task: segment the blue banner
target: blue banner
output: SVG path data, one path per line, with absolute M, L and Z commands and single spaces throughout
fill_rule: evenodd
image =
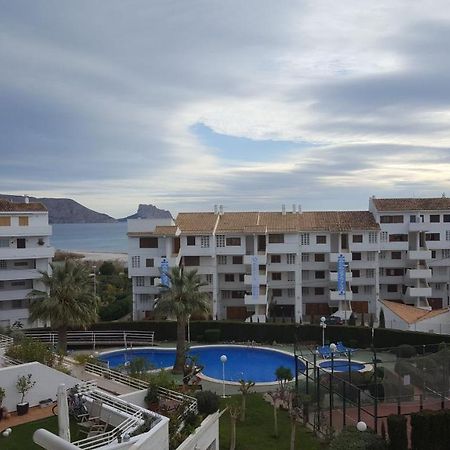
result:
M 168 287 L 170 286 L 170 280 L 168 275 L 169 271 L 169 264 L 167 259 L 162 257 L 160 265 L 161 280 L 161 284 Z
M 253 255 L 251 259 L 251 265 L 252 287 L 252 298 L 256 300 L 259 296 L 259 265 L 258 256 L 254 255 Z
M 345 258 L 342 254 L 338 256 L 337 282 L 337 286 L 339 295 L 345 295 L 346 289 L 346 265 Z

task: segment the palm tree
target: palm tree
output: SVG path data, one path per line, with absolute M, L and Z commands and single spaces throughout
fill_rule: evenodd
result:
M 160 298 L 155 302 L 155 312 L 159 315 L 164 315 L 176 317 L 177 321 L 177 345 L 175 362 L 172 373 L 179 374 L 183 373 L 186 356 L 186 326 L 188 318 L 193 314 L 208 314 L 210 310 L 210 302 L 208 294 L 199 290 L 207 284 L 202 282 L 196 270 L 188 271 L 184 271 L 183 267 L 173 267 L 167 275 L 169 281 L 167 285 L 161 285 L 162 290 Z
M 34 290 L 28 295 L 32 301 L 29 308 L 31 321 L 41 320 L 50 323 L 52 327 L 58 329 L 58 348 L 60 352 L 66 352 L 67 346 L 67 330 L 71 327 L 86 327 L 97 320 L 97 300 L 94 294 L 88 268 L 80 263 L 67 259 L 62 265 L 50 264 L 51 273 L 41 272 L 42 276 L 40 280 L 45 287 L 46 291 Z

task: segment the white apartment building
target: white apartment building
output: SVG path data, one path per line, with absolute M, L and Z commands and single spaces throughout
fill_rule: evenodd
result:
M 25 327 L 31 326 L 28 320 L 29 312 L 28 313 L 29 300 L 26 296 L 34 289 L 44 289 L 38 279 L 42 276 L 38 271 L 48 271 L 51 260 L 54 254 L 54 250 L 50 245 L 51 227 L 48 223 L 48 211 L 42 203 L 30 203 L 26 197 L 24 203 L 14 203 L 4 200 L 0 200 L 0 327 L 7 327 L 19 322 Z
M 375 222 L 373 214 L 367 211 L 321 212 L 302 212 L 294 207 L 292 211 L 268 212 L 225 212 L 216 208 L 214 212 L 180 213 L 175 220 L 128 220 L 129 252 L 129 275 L 133 280 L 133 318 L 139 319 L 151 316 L 155 298 L 159 295 L 160 264 L 182 265 L 188 269 L 196 269 L 207 285 L 203 288 L 211 295 L 212 315 L 215 319 L 265 320 L 267 315 L 288 317 L 300 321 L 333 313 L 349 319 L 352 310 L 356 313 L 375 313 L 379 286 L 378 270 L 379 238 L 379 225 Z M 345 295 L 337 292 L 337 261 L 340 254 L 345 256 L 347 270 Z

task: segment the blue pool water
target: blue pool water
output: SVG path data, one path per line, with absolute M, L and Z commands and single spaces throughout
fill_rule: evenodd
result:
M 276 382 L 275 370 L 281 366 L 290 368 L 294 376 L 295 372 L 294 356 L 273 350 L 239 346 L 206 346 L 204 347 L 192 347 L 189 354 L 197 357 L 197 364 L 204 365 L 203 375 L 222 380 L 222 364 L 220 360 L 220 355 L 226 355 L 228 359 L 225 365 L 225 380 L 230 381 L 236 381 L 240 379 L 251 380 L 257 382 Z M 117 367 L 134 358 L 142 357 L 149 361 L 155 368 L 160 368 L 173 366 L 175 358 L 175 349 L 151 348 L 153 349 L 134 349 L 126 352 L 118 351 L 102 354 L 99 358 L 108 362 L 111 368 Z M 305 366 L 299 360 L 298 367 L 300 372 L 304 372 Z
M 322 369 L 326 369 L 331 370 L 333 365 L 334 372 L 348 372 L 349 368 L 349 361 L 345 360 L 334 360 L 333 363 L 330 359 L 329 361 L 324 361 L 319 363 L 319 365 Z M 365 365 L 361 363 L 354 362 L 350 362 L 350 367 L 351 371 L 359 371 L 364 369 Z

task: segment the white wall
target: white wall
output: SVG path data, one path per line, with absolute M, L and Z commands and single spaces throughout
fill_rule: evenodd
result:
M 50 398 L 56 401 L 57 395 L 57 389 L 59 384 L 64 383 L 67 389 L 81 383 L 78 379 L 63 373 L 37 362 L 33 362 L 0 369 L 0 386 L 6 390 L 6 397 L 2 404 L 7 407 L 9 411 L 16 411 L 16 405 L 21 399 L 21 394 L 17 393 L 16 383 L 19 376 L 32 374 L 32 380 L 36 381 L 34 388 L 29 391 L 24 398 L 30 403 L 30 407 L 38 405 L 39 401 Z
M 147 408 L 147 404 L 146 404 L 145 400 L 144 400 L 147 394 L 147 389 L 142 389 L 144 390 L 141 390 L 125 394 L 119 396 L 122 400 L 126 401 L 143 408 Z
M 220 413 L 218 412 L 212 414 L 205 418 L 199 427 L 176 449 L 179 450 L 190 450 L 194 449 L 203 450 L 209 450 L 212 443 L 216 443 L 212 449 L 219 450 L 219 423 Z

